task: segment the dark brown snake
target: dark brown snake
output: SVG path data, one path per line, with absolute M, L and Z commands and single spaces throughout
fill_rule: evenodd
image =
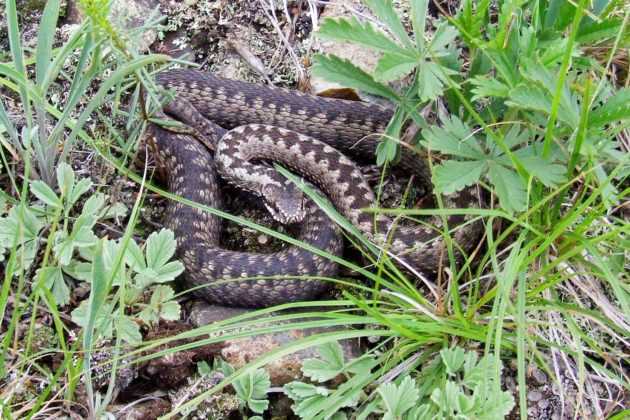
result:
M 261 196 L 268 208 L 279 216 L 292 205 L 282 202 L 282 190 L 295 197 L 297 188 L 274 170 L 251 162 L 262 160 L 278 162 L 298 173 L 320 188 L 338 210 L 368 238 L 384 248 L 408 269 L 434 274 L 447 256 L 443 240 L 436 230 L 419 225 L 400 226 L 387 217 L 368 213 L 361 210 L 375 205 L 375 196 L 356 165 L 337 149 L 367 159 L 373 159 L 379 139 L 392 115 L 391 111 L 372 104 L 318 97 L 288 90 L 223 79 L 194 70 L 171 70 L 157 75 L 158 85 L 176 92 L 176 98 L 165 106 L 165 112 L 195 129 L 205 140 L 206 147 L 199 141 L 199 137 L 175 132 L 153 125 L 149 129 L 150 144 L 155 148 L 158 167 L 165 173 L 169 191 L 190 200 L 215 208 L 222 208 L 216 180 L 216 168 L 230 182 Z M 260 254 L 229 251 L 219 247 L 220 218 L 169 199 L 165 225 L 174 231 L 178 242 L 178 254 L 186 268 L 185 279 L 190 286 L 207 285 L 196 292 L 210 301 L 233 306 L 261 307 L 287 302 L 312 299 L 326 290 L 330 282 L 295 278 L 306 276 L 334 277 L 337 273 L 337 264 L 298 247 L 289 247 L 277 253 Z M 304 210 L 305 216 L 298 239 L 335 255 L 340 255 L 342 244 L 339 230 L 315 204 L 308 200 Z M 470 251 L 478 242 L 481 226 L 479 222 L 467 223 L 465 216 L 452 216 L 447 219 L 457 254 Z M 477 187 L 444 198 L 445 206 L 455 208 L 479 207 Z M 429 179 L 426 167 L 415 155 L 402 154 L 401 165 L 425 184 Z M 214 283 L 218 280 L 250 278 L 260 276 L 282 276 L 282 280 L 266 279 Z M 208 148 L 216 152 L 214 160 Z

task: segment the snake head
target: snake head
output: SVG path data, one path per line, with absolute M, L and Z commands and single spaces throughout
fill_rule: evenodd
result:
M 290 224 L 300 222 L 304 219 L 306 213 L 305 206 L 305 198 L 303 193 L 296 185 L 289 181 L 280 186 L 273 183 L 265 184 L 262 188 L 262 196 L 264 204 L 274 219 L 283 224 Z

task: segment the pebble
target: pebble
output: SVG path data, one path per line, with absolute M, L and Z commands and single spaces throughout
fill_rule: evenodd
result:
M 534 402 L 538 401 L 542 399 L 542 395 L 540 392 L 533 390 L 531 391 L 529 391 L 527 397 L 528 400 Z

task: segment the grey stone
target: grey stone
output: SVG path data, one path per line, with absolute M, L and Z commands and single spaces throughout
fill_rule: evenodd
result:
M 274 333 L 257 335 L 245 338 L 225 341 L 224 346 L 220 353 L 221 357 L 237 369 L 273 350 L 314 334 L 334 331 L 334 328 L 320 327 L 308 329 L 297 329 Z M 303 360 L 315 358 L 319 355 L 316 348 L 311 347 L 280 358 L 269 363 L 265 367 L 270 376 L 272 386 L 281 386 L 291 381 L 304 379 L 301 371 Z M 198 301 L 193 304 L 190 315 L 190 320 L 193 325 L 199 327 L 246 313 L 248 309 L 224 307 L 215 305 L 211 305 L 203 301 Z M 340 343 L 346 360 L 357 358 L 363 354 L 361 347 L 358 340 L 342 340 Z M 273 321 L 269 324 L 277 325 L 287 323 L 287 321 Z
M 538 401 L 542 399 L 542 394 L 539 392 L 535 390 L 531 390 L 533 391 L 529 391 L 527 397 L 528 400 L 534 402 Z

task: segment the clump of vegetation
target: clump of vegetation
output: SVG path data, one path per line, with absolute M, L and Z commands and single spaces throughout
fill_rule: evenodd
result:
M 618 1 L 580 2 L 462 1 L 453 14 L 426 0 L 410 1 L 403 20 L 390 0 L 363 0 L 371 15 L 323 20 L 316 36 L 329 40 L 359 44 L 377 51 L 381 57 L 371 73 L 335 56 L 314 55 L 313 74 L 392 101 L 398 108 L 378 149 L 377 163 L 390 166 L 398 159 L 403 129 L 411 123 L 419 128 L 416 140 L 404 146 L 429 159 L 435 192 L 448 194 L 477 183 L 487 191 L 489 205 L 485 209 L 381 210 L 400 217 L 459 214 L 484 223 L 484 242 L 460 266 L 451 257 L 437 279 L 417 282 L 364 248 L 375 269 L 367 272 L 350 260 L 345 263 L 364 276 L 364 284 L 347 283 L 339 300 L 317 302 L 328 311 L 312 311 L 313 302 L 294 303 L 250 313 L 151 342 L 144 341 L 144 332 L 181 317 L 182 307 L 170 282 L 182 272 L 184 266 L 174 259 L 176 243 L 171 232 L 158 229 L 150 234 L 138 224 L 148 193 L 170 196 L 154 185 L 130 163 L 147 122 L 139 105 L 156 97 L 151 74 L 171 60 L 156 54 L 138 55 L 133 40 L 144 28 L 124 32 L 109 21 L 109 1 L 80 0 L 87 19 L 62 43 L 54 38 L 62 6 L 59 0 L 45 1 L 34 50 L 24 47 L 15 0 L 3 2 L 9 50 L 0 56 L 0 265 L 3 269 L 0 291 L 0 404 L 3 416 L 15 418 L 66 410 L 95 418 L 109 414 L 118 391 L 116 377 L 123 360 L 126 368 L 184 350 L 262 333 L 327 326 L 335 330 L 301 338 L 236 370 L 223 363 L 199 364 L 200 377 L 207 386 L 179 394 L 169 415 L 189 414 L 232 385 L 223 410 L 259 419 L 269 410 L 271 385 L 263 366 L 290 353 L 317 345 L 320 357 L 303 362 L 304 381 L 294 381 L 282 387 L 300 418 L 502 418 L 509 414 L 527 418 L 533 406 L 527 397 L 533 365 L 545 373 L 565 412 L 574 417 L 622 418 L 629 388 L 625 366 L 630 328 L 628 292 L 628 205 L 630 168 L 629 11 Z M 113 201 L 110 187 L 79 176 L 77 150 L 91 154 L 135 185 L 133 207 Z M 371 349 L 359 359 L 345 360 L 338 340 L 367 338 Z M 110 361 L 94 363 L 94 354 L 105 341 L 112 346 Z M 255 223 L 198 205 L 202 209 L 258 230 Z M 111 380 L 103 386 L 93 387 L 93 372 L 108 372 Z M 448 258 L 454 255 L 451 230 L 442 228 Z M 286 324 L 275 325 L 271 312 L 299 308 L 281 315 Z M 349 235 L 357 244 L 367 241 L 349 229 Z M 5 95 L 21 106 L 8 108 Z M 516 375 L 515 386 L 507 387 L 509 375 Z M 349 224 L 328 208 L 341 226 Z M 68 87 L 60 97 L 58 83 Z M 286 235 L 264 231 L 282 240 Z M 185 337 L 185 344 L 167 346 Z

